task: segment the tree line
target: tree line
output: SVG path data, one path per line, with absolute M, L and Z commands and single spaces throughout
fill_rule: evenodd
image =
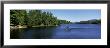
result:
M 94 19 L 86 21 L 74 22 L 77 24 L 101 24 L 101 19 Z
M 36 26 L 46 26 L 53 25 L 66 24 L 72 23 L 72 22 L 64 20 L 62 20 L 56 19 L 58 18 L 54 16 L 51 12 L 47 12 L 40 10 L 29 10 L 27 13 L 27 10 L 10 10 L 10 25 L 17 26 L 17 25 L 21 25 L 21 26 L 25 25 L 29 27 Z

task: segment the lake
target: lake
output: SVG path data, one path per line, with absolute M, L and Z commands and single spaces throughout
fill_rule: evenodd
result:
M 10 38 L 13 39 L 101 39 L 101 25 L 99 24 L 62 24 L 58 26 L 43 27 L 29 28 L 23 28 L 17 29 L 10 31 Z

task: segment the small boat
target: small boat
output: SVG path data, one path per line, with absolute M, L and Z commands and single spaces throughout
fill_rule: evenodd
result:
M 71 29 L 68 27 L 69 26 L 65 27 L 65 30 L 69 31 Z

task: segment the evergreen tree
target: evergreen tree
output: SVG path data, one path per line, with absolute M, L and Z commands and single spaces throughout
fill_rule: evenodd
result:
M 10 24 L 14 24 L 15 26 L 18 25 L 27 25 L 28 27 L 37 26 L 43 26 L 54 25 L 65 24 L 72 23 L 70 21 L 62 20 L 58 20 L 56 16 L 55 18 L 54 16 L 51 12 L 47 12 L 39 10 L 29 10 L 29 12 L 26 12 L 26 10 L 10 10 L 10 22 L 11 20 Z

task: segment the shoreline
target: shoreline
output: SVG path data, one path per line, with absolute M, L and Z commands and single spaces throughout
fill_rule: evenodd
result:
M 10 26 L 10 29 L 15 29 L 26 28 L 30 28 L 41 27 L 45 27 L 56 26 L 60 26 L 58 25 L 45 25 L 33 26 L 29 27 L 26 25 L 20 26 L 22 25 L 18 25 L 16 26 Z M 102 24 L 97 24 L 100 25 Z
M 30 27 L 24 26 L 10 26 L 10 29 L 14 29 L 25 28 L 29 28 L 40 27 L 46 27 L 55 26 L 59 26 L 57 25 L 43 25 L 39 26 L 34 26 Z

